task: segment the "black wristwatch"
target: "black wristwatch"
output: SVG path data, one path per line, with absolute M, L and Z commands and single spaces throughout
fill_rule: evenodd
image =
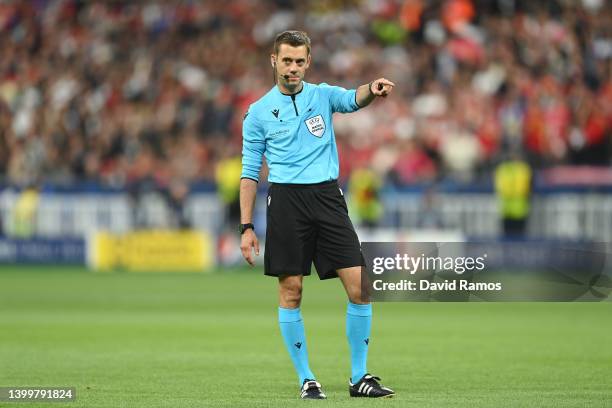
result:
M 241 235 L 248 229 L 253 229 L 254 232 L 254 225 L 251 223 L 247 223 L 245 224 L 240 224 L 239 229 Z

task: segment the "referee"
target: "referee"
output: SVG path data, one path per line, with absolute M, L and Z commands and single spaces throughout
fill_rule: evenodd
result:
M 301 399 L 322 399 L 326 397 L 309 366 L 305 334 L 300 308 L 303 276 L 309 275 L 313 261 L 320 279 L 340 278 L 349 298 L 346 321 L 346 329 L 351 355 L 351 374 L 348 391 L 352 397 L 387 397 L 395 395 L 392 390 L 381 385 L 378 378 L 367 372 L 366 365 L 372 315 L 371 306 L 361 295 L 361 268 L 364 264 L 359 241 L 349 217 L 343 193 L 336 182 L 339 174 L 338 155 L 332 123 L 333 112 L 350 113 L 368 105 L 377 97 L 386 97 L 393 89 L 394 83 L 382 77 L 353 90 L 322 84 L 317 85 L 302 81 L 311 62 L 310 39 L 304 31 L 286 31 L 277 35 L 270 58 L 276 85 L 267 94 L 250 106 L 243 123 L 242 173 L 240 186 L 241 232 L 241 252 L 250 265 L 254 264 L 253 251 L 259 256 L 259 245 L 252 219 L 259 174 L 264 154 L 268 165 L 270 186 L 267 198 L 267 224 L 265 257 L 265 275 L 277 277 L 279 282 L 279 323 L 281 333 L 298 375 Z

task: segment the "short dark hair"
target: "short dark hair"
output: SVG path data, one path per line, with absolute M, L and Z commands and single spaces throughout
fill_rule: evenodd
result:
M 311 51 L 311 42 L 306 32 L 293 30 L 288 30 L 278 34 L 275 39 L 274 44 L 274 54 L 278 54 L 279 50 L 281 44 L 287 44 L 291 46 L 296 47 L 305 45 L 307 50 L 307 55 L 309 55 Z

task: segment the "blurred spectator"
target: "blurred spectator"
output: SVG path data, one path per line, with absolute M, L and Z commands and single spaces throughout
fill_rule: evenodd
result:
M 36 222 L 39 200 L 40 198 L 38 188 L 30 186 L 20 193 L 15 206 L 10 210 L 6 234 L 10 236 L 18 238 L 30 238 L 34 235 L 36 228 Z
M 348 186 L 350 194 L 350 206 L 359 225 L 368 228 L 373 228 L 377 226 L 383 214 L 383 207 L 379 195 L 381 187 L 381 181 L 375 172 L 368 169 L 357 169 L 351 173 L 351 175 Z
M 187 229 L 191 227 L 191 223 L 186 212 L 186 204 L 189 192 L 189 186 L 182 180 L 175 180 L 171 182 L 167 192 L 167 200 L 170 211 L 170 225 L 172 228 Z
M 497 166 L 494 175 L 495 189 L 499 204 L 500 216 L 502 222 L 504 235 L 507 237 L 519 237 L 524 235 L 530 210 L 530 201 L 532 174 L 529 164 L 519 159 L 515 153 L 509 160 L 504 161 Z
M 240 204 L 239 200 L 240 184 L 240 177 L 242 169 L 241 157 L 237 155 L 233 155 L 228 151 L 225 157 L 219 160 L 216 170 L 216 179 L 217 187 L 221 202 L 225 205 L 227 218 L 223 224 L 233 226 L 240 224 Z
M 341 177 L 346 180 L 355 168 L 375 167 L 385 180 L 406 184 L 443 179 L 471 180 L 489 177 L 495 162 L 510 149 L 522 150 L 534 168 L 560 164 L 610 165 L 612 130 L 612 2 L 597 0 L 536 2 L 528 0 L 404 0 L 321 2 L 243 0 L 195 2 L 110 2 L 60 0 L 1 3 L 0 9 L 0 174 L 7 183 L 23 186 L 39 181 L 58 184 L 86 181 L 137 192 L 143 190 L 177 191 L 183 188 L 170 188 L 171 179 L 186 185 L 214 181 L 215 169 L 227 145 L 239 152 L 241 141 L 241 119 L 249 104 L 274 85 L 259 60 L 269 50 L 274 34 L 286 28 L 308 30 L 314 44 L 313 64 L 307 80 L 354 87 L 378 71 L 395 80 L 397 89 L 390 103 L 364 111 L 344 122 L 338 117 L 337 135 L 341 158 Z

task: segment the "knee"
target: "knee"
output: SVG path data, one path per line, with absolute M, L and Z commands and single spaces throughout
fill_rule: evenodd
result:
M 362 285 L 362 268 L 358 266 L 354 267 L 339 269 L 337 271 L 341 279 L 348 298 L 351 303 L 358 304 L 368 304 L 370 296 L 369 295 L 367 285 Z
M 281 286 L 280 291 L 280 306 L 284 308 L 295 308 L 299 307 L 301 303 L 302 291 L 302 287 L 301 283 L 297 283 L 286 284 Z
M 369 294 L 362 291 L 362 287 L 360 282 L 354 282 L 353 284 L 347 285 L 346 290 L 349 301 L 354 304 L 366 304 L 370 303 Z
M 367 298 L 362 296 L 362 294 L 361 287 L 357 287 L 352 290 L 349 290 L 347 294 L 350 302 L 354 304 L 368 304 L 369 302 Z

